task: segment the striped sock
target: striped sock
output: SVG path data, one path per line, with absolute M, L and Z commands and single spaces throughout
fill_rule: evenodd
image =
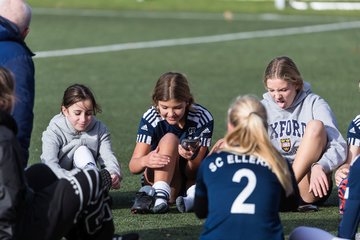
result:
M 155 189 L 156 195 L 156 200 L 154 206 L 157 206 L 162 203 L 167 203 L 170 197 L 170 194 L 171 190 L 169 184 L 164 181 L 158 181 L 153 184 L 153 188 Z

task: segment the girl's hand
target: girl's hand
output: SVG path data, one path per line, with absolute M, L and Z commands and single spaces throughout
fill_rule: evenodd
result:
M 194 154 L 195 153 L 191 150 L 187 150 L 182 147 L 180 143 L 178 146 L 178 151 L 180 156 L 184 158 L 184 159 L 191 160 L 191 159 Z
M 170 157 L 165 155 L 159 154 L 159 147 L 156 148 L 156 149 L 150 152 L 148 156 L 148 160 L 146 164 L 146 167 L 155 169 L 158 168 L 162 168 L 167 165 L 170 161 Z
M 322 166 L 319 164 L 315 164 L 311 169 L 311 174 L 310 181 L 309 192 L 313 192 L 314 196 L 322 198 L 323 197 L 327 195 L 329 189 L 329 185 L 327 176 L 324 171 Z
M 120 189 L 121 184 L 119 183 L 121 183 L 121 179 L 120 179 L 119 175 L 115 174 L 111 174 L 112 184 L 112 188 L 115 189 Z
M 335 173 L 335 180 L 336 186 L 339 186 L 341 182 L 343 179 L 348 177 L 349 172 L 349 168 L 347 167 L 341 167 L 343 168 L 339 168 Z
M 208 155 L 211 155 L 212 153 L 217 151 L 224 147 L 224 138 L 222 138 L 218 140 L 214 145 L 210 151 Z

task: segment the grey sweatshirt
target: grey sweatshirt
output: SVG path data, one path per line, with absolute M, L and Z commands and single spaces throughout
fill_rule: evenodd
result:
M 326 173 L 334 170 L 346 160 L 347 152 L 347 145 L 344 139 L 338 129 L 336 119 L 330 107 L 326 101 L 316 94 L 312 93 L 310 84 L 304 81 L 304 90 L 299 92 L 296 96 L 291 106 L 286 109 L 281 109 L 273 100 L 269 93 L 264 93 L 262 102 L 267 111 L 269 128 L 268 129 L 270 138 L 273 144 L 282 155 L 291 163 L 294 161 L 296 153 L 303 135 L 307 123 L 311 120 L 319 120 L 323 122 L 327 133 L 328 141 L 326 149 L 318 162 L 324 169 Z
M 106 168 L 110 174 L 118 174 L 121 178 L 121 170 L 118 162 L 112 150 L 110 137 L 110 133 L 105 125 L 94 117 L 92 121 L 89 125 L 86 131 L 80 132 L 76 131 L 64 115 L 61 113 L 52 118 L 47 128 L 42 135 L 42 153 L 40 157 L 42 162 L 48 165 L 55 173 L 60 178 L 66 177 L 69 174 L 73 174 L 78 171 L 73 169 L 73 156 L 76 149 L 84 144 L 91 151 L 98 166 Z

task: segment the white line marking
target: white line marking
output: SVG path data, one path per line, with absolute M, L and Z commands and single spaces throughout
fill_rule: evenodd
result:
M 33 10 L 34 14 L 40 15 L 63 16 L 68 16 L 91 17 L 112 17 L 133 18 L 144 19 L 142 18 L 157 19 L 174 19 L 209 20 L 224 20 L 223 13 L 203 13 L 181 12 L 163 12 L 141 11 L 120 11 L 102 10 L 80 9 L 66 9 L 44 8 L 37 8 Z M 243 17 L 247 19 L 259 19 L 260 21 L 262 15 L 258 15 L 242 14 Z M 279 15 L 273 14 L 279 16 Z
M 89 17 L 116 17 L 125 18 L 148 19 L 171 19 L 194 20 L 209 20 L 224 21 L 224 13 L 211 13 L 189 12 L 170 12 L 136 11 L 120 11 L 104 10 L 82 9 L 68 9 L 46 8 L 34 8 L 33 11 L 34 15 L 59 16 Z M 233 21 L 262 21 L 266 20 L 277 21 L 296 22 L 303 21 L 303 22 L 310 21 L 336 21 L 336 17 L 316 16 L 287 15 L 273 14 L 268 13 L 258 14 L 233 13 Z
M 35 58 L 41 58 L 56 57 L 78 55 L 109 52 L 129 50 L 137 49 L 152 48 L 187 45 L 222 42 L 228 41 L 241 40 L 270 37 L 287 36 L 293 35 L 313 33 L 344 30 L 360 28 L 360 21 L 354 21 L 352 22 L 348 22 L 328 24 L 298 27 L 279 29 L 261 30 L 263 31 L 244 32 L 209 36 L 196 37 L 190 38 L 168 39 L 152 41 L 140 42 L 126 43 L 103 46 L 78 48 L 61 50 L 45 51 L 37 52 Z

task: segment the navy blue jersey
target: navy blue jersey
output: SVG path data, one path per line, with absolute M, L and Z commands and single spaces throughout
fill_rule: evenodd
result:
M 360 147 L 360 115 L 359 115 L 355 117 L 349 125 L 347 133 L 347 139 L 348 145 L 352 145 Z
M 285 192 L 282 187 L 276 176 L 271 170 L 267 162 L 254 156 L 244 155 L 238 155 L 227 152 L 219 152 L 211 155 L 202 161 L 197 176 L 195 198 L 207 198 L 208 208 L 207 218 L 200 239 L 205 240 L 214 239 L 218 240 L 222 239 L 226 240 L 235 239 L 284 239 L 283 230 L 279 215 L 281 199 L 284 198 Z
M 209 111 L 200 105 L 196 104 L 193 104 L 190 109 L 187 115 L 186 122 L 184 128 L 182 129 L 174 125 L 171 125 L 163 118 L 161 116 L 154 106 L 151 107 L 144 113 L 139 125 L 137 136 L 137 142 L 142 142 L 151 145 L 151 149 L 154 150 L 163 136 L 168 133 L 172 133 L 178 136 L 180 140 L 184 138 L 200 138 L 201 142 L 201 146 L 209 147 L 211 144 L 211 139 L 213 131 L 213 125 L 214 123 L 213 118 Z
M 339 237 L 349 239 L 354 239 L 357 231 L 360 219 L 360 159 L 359 155 L 353 162 L 350 168 L 349 178 L 346 190 L 345 195 L 346 200 L 345 205 L 343 216 L 339 226 L 338 235 Z

